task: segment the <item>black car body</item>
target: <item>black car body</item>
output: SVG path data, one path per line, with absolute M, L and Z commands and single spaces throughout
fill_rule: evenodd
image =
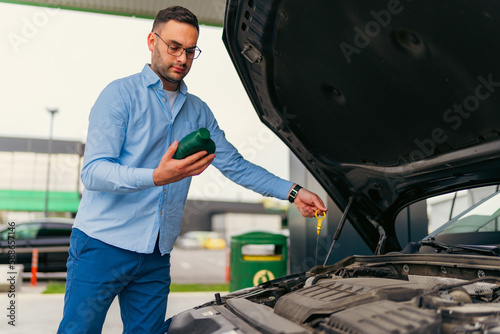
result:
M 0 264 L 15 264 L 24 266 L 24 272 L 31 272 L 33 250 L 38 249 L 38 272 L 65 272 L 71 233 L 74 220 L 67 218 L 52 218 L 42 218 L 13 224 L 0 229 Z
M 241 291 L 237 291 L 174 317 L 168 333 L 500 333 L 500 260 L 499 255 L 500 233 L 496 209 L 486 217 L 457 218 L 419 242 L 401 246 L 396 234 L 395 219 L 400 211 L 413 203 L 441 194 L 500 184 L 500 64 L 497 60 L 500 48 L 496 33 L 500 31 L 500 2 L 494 1 L 444 0 L 440 1 L 378 0 L 367 1 L 227 0 L 223 38 L 234 65 L 261 120 L 282 139 L 313 175 L 373 252 L 373 256 L 352 256 L 336 263 L 317 266 L 304 273 L 297 273 Z M 499 195 L 494 195 L 484 205 L 500 206 Z

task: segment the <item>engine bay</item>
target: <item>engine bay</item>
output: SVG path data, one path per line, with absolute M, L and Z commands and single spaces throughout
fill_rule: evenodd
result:
M 436 255 L 388 255 L 352 257 L 334 266 L 319 266 L 306 273 L 291 275 L 250 288 L 231 293 L 199 307 L 177 315 L 174 326 L 170 328 L 169 334 L 189 330 L 197 332 L 196 328 L 210 328 L 210 333 L 323 333 L 331 334 L 346 333 L 358 334 L 413 333 L 500 333 L 500 267 L 496 258 L 464 255 L 448 255 L 446 266 Z

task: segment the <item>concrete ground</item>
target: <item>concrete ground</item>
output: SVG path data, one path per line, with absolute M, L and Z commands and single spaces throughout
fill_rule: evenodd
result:
M 9 298 L 7 293 L 0 293 L 0 333 L 5 334 L 24 334 L 28 333 L 47 334 L 55 334 L 62 316 L 64 294 L 40 294 L 45 288 L 45 284 L 39 284 L 35 287 L 30 286 L 29 283 L 22 286 L 14 298 Z M 214 299 L 214 293 L 210 292 L 188 292 L 184 293 L 170 293 L 169 302 L 167 313 L 167 318 L 188 309 Z M 108 312 L 103 331 L 104 334 L 117 334 L 122 333 L 122 326 L 118 304 L 116 298 Z M 6 308 L 10 307 L 12 300 L 15 304 L 15 326 L 9 325 L 9 315 L 10 311 Z
M 47 334 L 55 334 L 62 316 L 64 294 L 42 294 L 46 287 L 47 281 L 53 279 L 64 280 L 66 273 L 46 274 L 39 273 L 38 277 L 41 278 L 36 287 L 31 286 L 29 280 L 30 274 L 24 273 L 24 283 L 21 287 L 17 286 L 15 297 L 10 298 L 7 292 L 0 292 L 0 334 L 24 334 L 28 333 Z M 176 250 L 172 253 L 171 264 L 172 283 L 225 283 L 225 278 L 227 255 L 226 251 L 188 250 Z M 214 299 L 214 292 L 193 292 L 189 293 L 170 293 L 167 314 L 167 318 L 176 314 Z M 118 302 L 116 298 L 107 314 L 102 334 L 117 334 L 122 333 L 122 326 Z M 13 301 L 15 308 L 15 326 L 9 325 L 10 306 Z M 0 283 L 7 283 L 2 275 Z

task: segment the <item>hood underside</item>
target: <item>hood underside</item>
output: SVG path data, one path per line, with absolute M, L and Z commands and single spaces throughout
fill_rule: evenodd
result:
M 500 31 L 500 3 L 496 1 L 443 0 L 439 1 L 359 1 L 337 0 L 333 1 L 263 0 L 228 0 L 223 38 L 232 60 L 261 120 L 282 139 L 311 172 L 341 209 L 345 208 L 349 199 L 354 198 L 349 219 L 371 247 L 375 247 L 378 237 L 370 220 L 380 222 L 388 234 L 386 251 L 398 249 L 393 223 L 395 216 L 406 205 L 427 197 L 459 189 L 498 183 L 500 176 L 500 63 L 497 59 L 500 49 L 497 36 Z

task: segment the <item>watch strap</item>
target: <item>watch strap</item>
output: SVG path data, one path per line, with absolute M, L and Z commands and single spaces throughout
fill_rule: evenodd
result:
M 302 189 L 302 187 L 300 185 L 296 184 L 291 190 L 289 194 L 288 199 L 290 203 L 294 203 L 294 201 L 300 189 Z

